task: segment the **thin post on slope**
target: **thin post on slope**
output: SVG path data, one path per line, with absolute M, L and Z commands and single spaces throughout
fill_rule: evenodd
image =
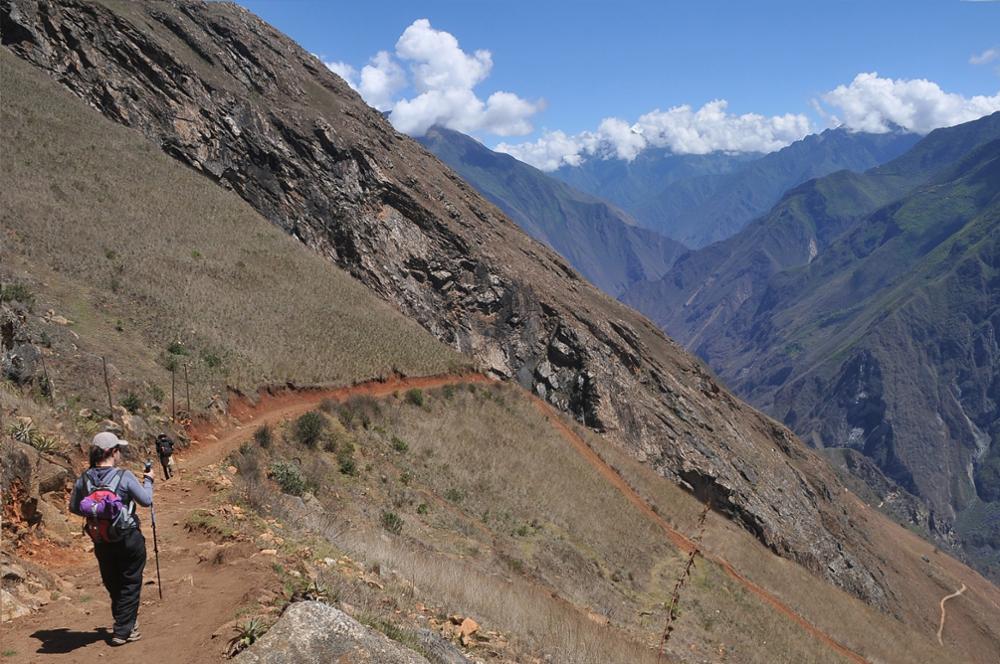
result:
M 173 422 L 176 422 L 176 410 L 175 393 L 176 373 L 176 369 L 173 365 L 171 368 L 171 410 L 172 416 L 171 418 Z
M 39 353 L 39 357 L 41 362 L 47 395 L 54 404 L 55 401 L 55 394 L 54 385 L 48 373 L 44 355 L 40 350 Z
M 101 356 L 102 361 L 103 373 L 109 409 L 109 416 L 112 420 L 114 418 L 114 414 L 111 389 L 108 373 L 106 358 L 105 356 Z
M 188 375 L 188 365 L 189 364 L 185 363 L 184 368 L 184 377 L 185 381 L 187 417 L 191 418 L 190 386 Z

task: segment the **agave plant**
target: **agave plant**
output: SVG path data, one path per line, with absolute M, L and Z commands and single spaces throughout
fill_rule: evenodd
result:
M 235 628 L 237 634 L 229 642 L 226 651 L 227 657 L 233 657 L 257 641 L 266 631 L 267 627 L 263 620 L 259 617 L 253 617 L 246 621 L 237 624 Z
M 16 441 L 27 444 L 31 444 L 33 439 L 36 435 L 33 423 L 29 420 L 16 420 L 8 429 L 8 434 Z
M 35 433 L 30 439 L 29 444 L 41 453 L 52 453 L 60 451 L 63 447 L 62 442 L 57 436 Z

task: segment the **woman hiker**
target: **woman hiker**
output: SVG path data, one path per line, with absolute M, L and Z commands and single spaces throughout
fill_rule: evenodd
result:
M 123 448 L 129 444 L 111 432 L 102 432 L 93 437 L 90 455 L 90 468 L 76 481 L 70 500 L 70 511 L 87 519 L 85 529 L 94 541 L 94 552 L 98 562 L 102 580 L 110 596 L 114 626 L 111 644 L 117 646 L 138 640 L 137 618 L 146 554 L 145 539 L 139 527 L 139 520 L 135 512 L 135 504 L 150 507 L 153 496 L 153 474 L 147 470 L 142 486 L 131 471 L 116 467 L 121 463 Z

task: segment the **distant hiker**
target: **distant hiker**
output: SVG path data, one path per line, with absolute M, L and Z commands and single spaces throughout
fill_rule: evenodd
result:
M 160 433 L 156 439 L 156 451 L 161 463 L 165 480 L 170 479 L 172 476 L 173 458 L 172 460 L 173 448 L 173 441 L 164 433 Z
M 142 486 L 131 471 L 119 468 L 123 448 L 129 444 L 110 432 L 102 432 L 93 437 L 90 455 L 90 468 L 76 481 L 70 500 L 70 512 L 86 517 L 85 530 L 94 542 L 94 552 L 98 562 L 102 580 L 110 596 L 114 626 L 111 644 L 117 646 L 140 639 L 137 622 L 143 572 L 146 560 L 146 545 L 135 510 L 135 503 L 147 507 L 151 505 L 153 494 L 153 476 L 151 472 L 145 472 Z

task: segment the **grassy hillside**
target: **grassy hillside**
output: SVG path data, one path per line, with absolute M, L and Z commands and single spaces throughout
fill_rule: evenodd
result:
M 687 560 L 660 528 L 582 457 L 523 390 L 509 385 L 457 385 L 434 390 L 402 393 L 384 400 L 357 398 L 344 403 L 323 402 L 317 411 L 326 431 L 311 448 L 297 439 L 295 422 L 272 432 L 273 441 L 265 449 L 250 441 L 233 460 L 240 469 L 237 493 L 245 505 L 265 510 L 274 502 L 261 493 L 270 468 L 292 458 L 306 488 L 323 508 L 306 498 L 308 518 L 291 510 L 274 513 L 309 524 L 320 533 L 336 533 L 330 544 L 368 566 L 378 565 L 398 612 L 387 611 L 381 598 L 365 590 L 338 585 L 338 593 L 373 620 L 413 628 L 406 616 L 416 602 L 469 616 L 510 636 L 516 653 L 545 653 L 561 662 L 652 662 L 672 592 Z M 710 516 L 705 531 L 707 557 L 723 555 L 748 577 L 775 592 L 811 622 L 873 662 L 976 660 L 981 651 L 950 638 L 948 655 L 934 642 L 932 629 L 923 634 L 784 563 L 722 517 Z M 841 657 L 738 583 L 716 562 L 699 558 L 681 592 L 678 616 L 667 652 L 672 661 L 841 662 Z M 696 499 L 586 431 L 576 432 L 680 531 L 696 536 L 701 506 Z M 942 596 L 949 590 L 958 565 L 944 555 L 929 561 Z M 932 547 L 913 538 L 914 550 L 895 562 L 914 566 Z M 979 629 L 983 626 L 954 627 L 969 616 L 964 612 L 951 629 Z M 342 471 L 345 457 L 353 463 L 351 472 Z
M 334 266 L 270 224 L 243 201 L 173 161 L 137 133 L 109 122 L 69 96 L 46 76 L 4 50 L 0 52 L 3 139 L 0 258 L 5 282 L 23 282 L 34 293 L 39 314 L 51 308 L 74 323 L 66 327 L 51 326 L 48 334 L 82 336 L 85 353 L 52 362 L 56 388 L 101 399 L 100 361 L 90 354 L 107 355 L 120 392 L 132 388 L 147 396 L 151 384 L 169 390 L 168 361 L 189 364 L 198 402 L 228 383 L 254 386 L 263 383 L 342 383 L 397 372 L 412 374 L 438 373 L 468 365 L 468 360 L 450 350 Z

